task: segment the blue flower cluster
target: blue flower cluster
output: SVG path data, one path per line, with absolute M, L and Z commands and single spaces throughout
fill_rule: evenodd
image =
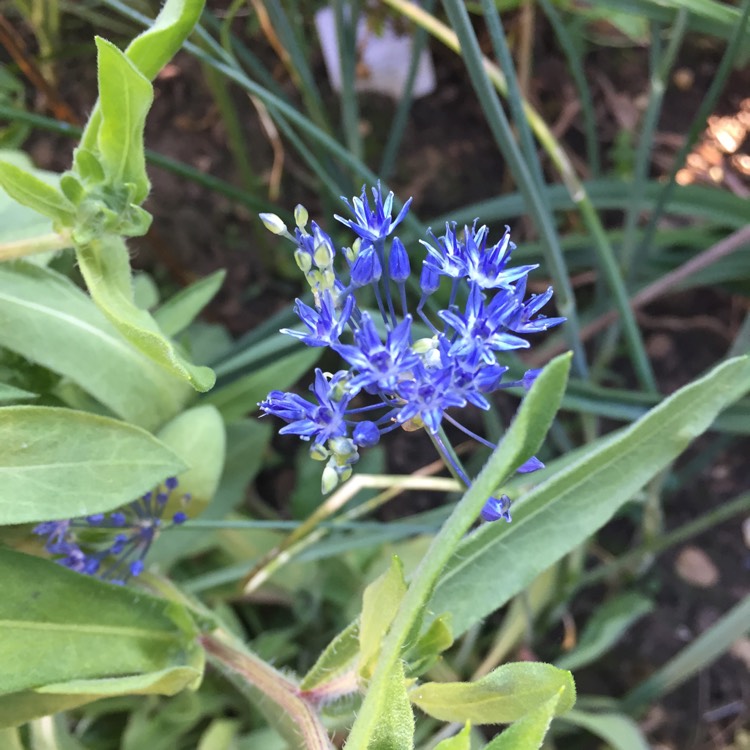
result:
M 130 578 L 138 576 L 144 570 L 144 558 L 160 531 L 170 526 L 183 524 L 187 517 L 183 511 L 176 511 L 167 525 L 163 525 L 163 515 L 172 494 L 178 487 L 178 479 L 171 477 L 165 480 L 163 490 L 148 493 L 117 511 L 105 514 L 96 514 L 78 519 L 68 519 L 41 523 L 32 530 L 34 534 L 46 537 L 45 550 L 55 556 L 58 564 L 80 573 L 97 577 L 112 583 L 123 584 Z M 186 494 L 180 499 L 184 502 L 189 501 L 190 496 Z
M 410 257 L 402 241 L 392 234 L 408 213 L 411 198 L 393 219 L 393 192 L 384 197 L 379 185 L 372 189 L 372 204 L 365 190 L 346 204 L 354 218 L 334 217 L 357 235 L 353 244 L 340 250 L 315 221 L 308 223 L 308 212 L 299 205 L 295 211 L 296 228 L 293 235 L 276 214 L 260 215 L 269 230 L 294 242 L 296 262 L 313 292 L 313 307 L 297 299 L 295 310 L 305 330 L 282 330 L 310 346 L 332 348 L 349 366 L 331 374 L 316 369 L 311 401 L 294 393 L 273 391 L 259 405 L 262 411 L 288 422 L 280 431 L 311 442 L 311 456 L 327 463 L 322 476 L 324 493 L 349 477 L 360 448 L 374 445 L 383 434 L 400 427 L 407 430 L 425 428 L 439 447 L 441 428 L 444 419 L 485 444 L 489 443 L 462 427 L 448 411 L 471 404 L 488 410 L 489 394 L 505 387 L 530 386 L 538 372 L 530 369 L 520 381 L 504 380 L 508 368 L 497 361 L 502 352 L 530 347 L 524 336 L 561 324 L 564 318 L 546 318 L 539 312 L 552 296 L 552 290 L 526 298 L 526 278 L 536 265 L 510 266 L 513 245 L 508 227 L 499 242 L 490 245 L 487 226 L 458 227 L 448 223 L 442 236 L 429 235 L 419 278 L 420 297 L 412 316 L 407 303 L 407 283 L 412 273 Z M 509 518 L 507 498 L 493 499 L 482 514 L 485 519 Z M 448 296 L 447 306 L 439 307 L 433 297 L 444 282 Z M 532 471 L 542 465 L 535 457 L 518 471 Z M 343 273 L 334 268 L 340 255 L 347 267 Z M 369 293 L 373 310 L 365 308 L 363 297 Z M 460 467 L 451 467 L 468 483 Z

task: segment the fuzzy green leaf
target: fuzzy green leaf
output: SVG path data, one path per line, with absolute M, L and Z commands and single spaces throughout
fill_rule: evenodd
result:
M 120 237 L 109 237 L 104 241 L 95 241 L 76 248 L 78 263 L 92 297 L 99 308 L 127 339 L 161 366 L 189 382 L 198 391 L 208 391 L 215 383 L 215 375 L 210 368 L 193 365 L 177 351 L 174 344 L 163 334 L 150 314 L 138 308 L 134 302 L 128 250 Z
M 0 443 L 3 447 L 0 457 L 0 524 L 13 524 L 75 517 L 111 510 L 138 497 L 168 476 L 179 473 L 186 466 L 180 458 L 148 432 L 120 421 L 68 409 L 34 406 L 0 407 Z
M 512 524 L 486 524 L 459 544 L 444 571 L 429 606 L 432 612 L 451 611 L 454 635 L 459 635 L 523 590 L 544 570 L 580 544 L 609 520 L 617 510 L 654 476 L 672 462 L 693 439 L 708 429 L 721 411 L 750 390 L 750 359 L 743 357 L 724 362 L 706 375 L 667 398 L 638 421 L 535 488 L 515 506 Z
M 58 187 L 53 186 L 13 163 L 6 161 L 0 161 L 0 187 L 6 191 L 8 195 L 23 206 L 28 207 L 52 220 L 62 226 L 71 226 L 75 215 L 75 207 L 63 194 Z
M 403 566 L 398 557 L 394 556 L 389 569 L 366 588 L 363 597 L 363 605 L 359 628 L 360 654 L 359 672 L 364 678 L 369 678 L 380 650 L 383 638 L 390 627 L 406 590 Z
M 543 703 L 513 724 L 486 746 L 485 750 L 537 750 L 541 747 L 552 720 L 556 713 L 560 697 L 559 693 Z
M 153 100 L 153 90 L 149 81 L 127 57 L 116 46 L 97 36 L 99 99 L 101 119 L 97 140 L 98 149 L 107 183 L 117 186 L 128 184 L 135 186 L 132 197 L 134 203 L 139 204 L 146 198 L 150 186 L 146 172 L 144 148 L 144 130 L 146 117 Z
M 147 429 L 155 429 L 180 410 L 191 391 L 184 380 L 172 375 L 127 341 L 102 314 L 88 296 L 66 277 L 51 270 L 20 261 L 0 265 L 0 345 L 71 380 L 119 417 Z
M 559 696 L 555 709 L 555 716 L 564 713 L 572 707 L 575 701 L 575 688 L 571 673 L 548 664 L 531 662 L 520 662 L 503 665 L 474 683 L 424 683 L 408 694 L 412 702 L 427 714 L 442 721 L 470 721 L 474 724 L 493 724 L 514 722 L 538 708 L 541 704 Z
M 186 328 L 213 298 L 220 288 L 226 275 L 225 270 L 219 270 L 203 278 L 180 291 L 164 303 L 154 313 L 154 318 L 165 335 L 174 336 Z
M 108 584 L 88 576 L 80 575 L 46 560 L 0 548 L 0 575 L 5 583 L 0 601 L 0 661 L 3 665 L 0 691 L 9 701 L 0 705 L 0 725 L 11 725 L 26 720 L 35 703 L 30 691 L 46 693 L 40 700 L 43 714 L 55 700 L 47 697 L 52 693 L 73 705 L 91 701 L 93 696 L 135 693 L 173 693 L 198 681 L 203 670 L 203 653 L 196 643 L 197 630 L 186 610 L 174 603 L 152 597 L 135 589 Z M 9 706 L 25 705 L 26 716 L 9 715 Z

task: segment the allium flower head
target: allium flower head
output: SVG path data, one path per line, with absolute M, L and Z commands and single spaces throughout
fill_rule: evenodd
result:
M 408 213 L 410 199 L 393 219 L 393 192 L 384 197 L 380 185 L 371 190 L 372 202 L 364 187 L 361 196 L 344 201 L 354 218 L 335 217 L 357 236 L 351 246 L 337 251 L 331 238 L 313 221 L 311 233 L 306 230 L 307 212 L 297 207 L 295 236 L 278 232 L 275 223 L 265 219 L 272 230 L 295 241 L 295 256 L 313 292 L 313 306 L 298 300 L 295 309 L 307 331 L 283 330 L 308 345 L 329 347 L 343 359 L 347 368 L 329 376 L 317 369 L 311 398 L 273 390 L 259 405 L 262 411 L 288 422 L 281 431 L 311 442 L 311 457 L 328 462 L 323 472 L 324 492 L 349 476 L 360 449 L 376 444 L 380 436 L 394 429 L 425 429 L 438 447 L 442 444 L 442 425 L 447 421 L 488 446 L 492 444 L 463 427 L 453 414 L 469 404 L 489 410 L 491 394 L 502 388 L 531 385 L 539 371 L 529 370 L 521 380 L 505 380 L 508 367 L 501 359 L 506 352 L 531 346 L 526 337 L 564 322 L 562 318 L 547 318 L 539 313 L 551 296 L 552 290 L 526 298 L 526 280 L 534 265 L 512 266 L 513 245 L 509 229 L 492 245 L 487 226 L 458 227 L 447 222 L 443 236 L 429 232 L 418 268 L 421 297 L 410 312 L 406 286 L 414 265 L 405 245 L 393 232 Z M 505 496 L 488 500 L 483 519 L 509 518 L 510 501 Z M 451 279 L 449 304 L 435 305 L 435 295 L 444 277 Z M 543 466 L 534 456 L 518 469 L 526 473 Z M 346 265 L 336 269 L 335 258 L 344 254 Z
M 46 537 L 45 550 L 56 557 L 57 563 L 77 572 L 93 576 L 117 584 L 123 584 L 130 578 L 138 576 L 145 568 L 144 560 L 153 542 L 165 527 L 183 524 L 187 517 L 183 511 L 176 511 L 166 523 L 163 516 L 170 498 L 178 486 L 178 479 L 171 477 L 166 479 L 162 488 L 148 493 L 120 510 L 109 513 L 100 513 L 81 518 L 45 522 L 37 525 L 33 530 L 34 534 Z M 190 495 L 182 495 L 181 502 L 188 503 Z

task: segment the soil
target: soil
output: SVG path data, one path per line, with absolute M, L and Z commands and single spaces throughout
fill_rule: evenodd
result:
M 263 232 L 256 217 L 244 206 L 161 169 L 150 168 L 153 189 L 147 207 L 154 215 L 154 228 L 147 238 L 134 244 L 134 264 L 153 272 L 161 283 L 177 287 L 219 268 L 228 268 L 227 282 L 206 315 L 239 336 L 289 304 L 300 287 L 277 260 L 276 240 Z M 415 212 L 430 217 L 513 188 L 460 60 L 436 44 L 431 45 L 439 79 L 437 92 L 414 103 L 395 175 L 388 182 L 401 196 L 413 195 Z M 750 593 L 750 559 L 739 520 L 735 519 L 689 541 L 715 565 L 719 577 L 712 586 L 697 587 L 683 580 L 675 566 L 681 547 L 663 554 L 637 583 L 655 599 L 655 611 L 633 627 L 607 658 L 576 675 L 580 694 L 623 695 Z M 667 297 L 643 310 L 640 318 L 661 390 L 669 394 L 724 357 L 749 304 L 723 288 L 700 288 Z M 726 654 L 652 708 L 642 722 L 654 747 L 684 750 L 716 750 L 729 747 L 737 730 L 750 715 L 750 688 L 747 651 L 744 658 Z M 182 52 L 156 81 L 156 99 L 146 127 L 148 148 L 235 184 L 240 184 L 224 126 L 197 62 Z M 648 85 L 647 50 L 631 46 L 620 48 L 597 48 L 587 59 L 587 77 L 593 88 L 602 152 L 611 167 L 618 133 L 638 126 Z M 690 85 L 668 87 L 652 164 L 653 175 L 664 174 L 715 71 L 722 49 L 692 35 L 675 67 L 691 80 Z M 671 529 L 750 488 L 750 440 L 737 438 L 687 484 L 664 498 L 665 528 Z M 568 118 L 575 92 L 551 32 L 539 18 L 530 95 L 586 173 L 580 114 Z M 58 66 L 60 96 L 82 120 L 91 107 L 95 83 L 90 59 Z M 252 103 L 237 91 L 231 91 L 258 179 L 267 181 L 273 155 Z M 290 206 L 302 201 L 314 216 L 321 203 L 289 150 L 278 203 Z M 394 436 L 387 443 L 392 471 L 409 471 L 435 459 L 429 441 Z M 36 131 L 28 143 L 38 166 L 60 170 L 68 166 L 72 145 L 66 138 Z M 376 134 L 394 110 L 392 101 L 371 95 L 362 99 L 362 127 L 373 153 L 379 148 Z M 734 71 L 716 112 L 720 115 L 735 113 L 750 90 L 750 70 Z M 632 525 L 622 518 L 603 537 L 614 551 L 621 551 L 636 540 Z M 270 50 L 256 39 L 254 48 L 269 63 L 282 89 L 292 93 L 291 84 Z M 750 195 L 750 179 L 736 171 L 722 188 Z M 582 623 L 599 602 L 583 598 L 574 605 L 573 618 Z M 680 461 L 683 467 L 711 446 L 714 437 L 701 439 Z M 529 222 L 520 219 L 513 233 L 517 244 L 534 235 Z M 433 502 L 430 496 L 412 496 L 409 510 L 423 510 Z M 44 112 L 43 98 L 29 94 L 29 104 Z M 76 38 L 89 38 L 89 28 L 75 28 Z M 321 61 L 314 68 L 326 90 Z M 695 180 L 711 179 L 697 169 Z M 264 491 L 274 487 L 265 477 Z M 332 108 L 336 99 L 327 91 Z

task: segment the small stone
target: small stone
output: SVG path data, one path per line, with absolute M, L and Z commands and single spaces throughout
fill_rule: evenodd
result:
M 680 578 L 692 585 L 702 588 L 709 588 L 716 585 L 719 580 L 719 572 L 717 567 L 704 551 L 694 546 L 687 546 L 680 551 L 675 564 L 675 569 Z

